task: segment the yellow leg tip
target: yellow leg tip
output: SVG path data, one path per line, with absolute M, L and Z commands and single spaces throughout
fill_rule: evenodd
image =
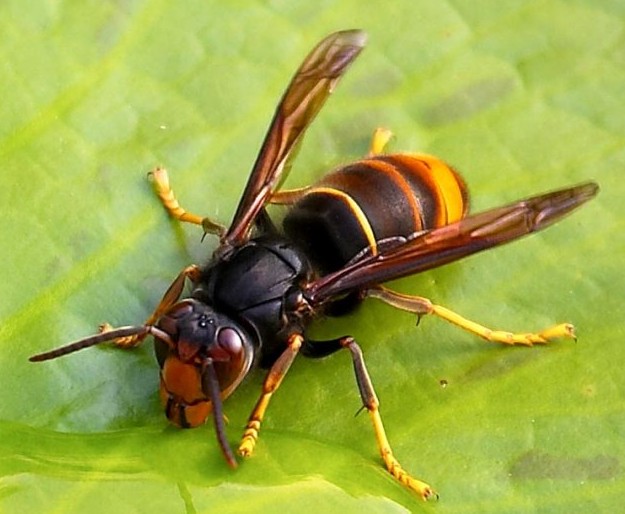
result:
M 148 173 L 148 176 L 152 183 L 156 191 L 169 191 L 170 187 L 169 178 L 166 169 L 162 168 L 156 168 Z
M 148 173 L 148 177 L 152 184 L 153 188 L 170 216 L 180 221 L 192 223 L 198 225 L 210 227 L 206 231 L 212 233 L 216 231 L 215 227 L 220 227 L 220 225 L 194 214 L 188 212 L 180 206 L 170 185 L 168 173 L 164 168 L 157 168 Z
M 438 500 L 439 496 L 430 486 L 426 484 L 421 482 L 421 486 L 417 488 L 413 488 L 420 496 L 424 501 L 434 500 Z
M 396 477 L 399 481 L 418 494 L 424 501 L 428 501 L 433 499 L 438 500 L 439 496 L 432 488 L 430 485 L 420 480 L 414 478 L 404 473 L 401 477 Z
M 133 348 L 139 345 L 143 340 L 145 336 L 131 335 L 132 336 L 120 337 L 113 340 L 113 344 L 119 347 L 124 349 Z M 113 330 L 113 326 L 108 323 L 104 323 L 99 326 L 99 333 L 105 333 Z
M 576 340 L 575 328 L 572 324 L 566 323 L 557 325 L 542 331 L 539 335 L 548 341 L 555 339 L 563 338 L 567 338 Z
M 376 129 L 373 135 L 370 145 L 369 156 L 373 156 L 378 155 L 383 153 L 386 146 L 392 137 L 393 135 L 392 131 L 388 129 L 380 127 Z
M 250 457 L 253 452 L 255 445 L 256 444 L 249 439 L 244 439 L 240 445 L 238 449 L 238 452 L 240 456 L 245 457 Z
M 258 430 L 253 427 L 248 427 L 245 431 L 238 449 L 238 453 L 243 457 L 249 457 L 253 453 L 258 437 Z
M 537 333 L 524 333 L 520 334 L 500 333 L 493 332 L 493 334 L 503 334 L 499 338 L 495 335 L 494 340 L 497 341 L 512 344 L 521 344 L 529 346 L 533 346 L 535 344 L 547 344 L 552 341 L 558 339 L 567 338 L 576 340 L 574 325 L 566 323 L 553 326 Z
M 382 452 L 383 459 L 388 472 L 397 480 L 402 484 L 416 493 L 425 501 L 433 499 L 438 499 L 438 494 L 434 491 L 430 485 L 420 480 L 413 477 L 406 472 L 401 465 L 393 455 L 389 447 L 386 447 Z
M 488 328 L 463 317 L 452 311 L 441 306 L 432 304 L 431 311 L 434 314 L 488 341 L 498 343 L 513 345 L 522 345 L 531 346 L 534 344 L 545 344 L 556 339 L 563 338 L 576 339 L 573 325 L 567 323 L 559 324 L 536 333 L 514 333 L 506 331 L 492 330 Z
M 112 325 L 111 325 L 107 322 L 103 323 L 98 327 L 100 333 L 104 333 L 109 332 L 114 329 L 113 328 Z

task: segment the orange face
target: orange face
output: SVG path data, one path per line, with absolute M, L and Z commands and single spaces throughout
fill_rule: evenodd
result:
M 240 383 L 250 369 L 254 355 L 252 343 L 246 333 L 231 320 L 214 312 L 211 308 L 194 300 L 187 299 L 176 304 L 159 319 L 158 325 L 170 338 L 155 336 L 155 348 L 161 369 L 160 376 L 160 397 L 168 419 L 174 424 L 183 428 L 196 427 L 204 423 L 213 410 L 213 402 L 217 396 L 222 400 L 228 397 Z M 214 376 L 215 386 L 211 395 L 210 374 L 211 369 Z
M 160 390 L 160 397 L 168 419 L 177 426 L 184 428 L 191 428 L 196 427 L 204 423 L 212 410 L 211 404 L 202 389 L 202 383 L 200 370 L 196 365 L 183 362 L 171 354 L 166 360 L 161 371 Z

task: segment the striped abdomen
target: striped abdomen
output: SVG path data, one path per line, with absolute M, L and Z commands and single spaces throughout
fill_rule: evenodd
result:
M 435 157 L 421 154 L 391 154 L 368 158 L 341 168 L 327 175 L 314 185 L 292 206 L 284 220 L 284 228 L 288 236 L 303 246 L 307 254 L 322 273 L 327 273 L 341 268 L 360 251 L 366 248 L 377 254 L 377 242 L 387 238 L 409 235 L 419 231 L 449 224 L 464 217 L 468 208 L 468 195 L 462 178 L 450 167 Z

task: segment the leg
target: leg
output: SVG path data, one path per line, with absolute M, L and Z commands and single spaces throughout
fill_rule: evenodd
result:
M 438 496 L 428 484 L 412 477 L 405 471 L 395 457 L 389 444 L 379 411 L 379 403 L 366 368 L 362 352 L 357 343 L 350 336 L 341 339 L 342 346 L 351 352 L 357 384 L 364 407 L 368 410 L 374 429 L 378 447 L 383 460 L 389 473 L 401 483 L 413 490 L 425 500 Z
M 188 212 L 180 206 L 173 191 L 170 186 L 167 171 L 162 168 L 158 168 L 149 173 L 149 177 L 151 178 L 156 192 L 165 208 L 172 217 L 180 221 L 192 223 L 202 226 L 205 232 L 215 234 L 220 236 L 225 233 L 226 228 L 220 224 L 206 217 L 202 217 Z
M 294 334 L 289 337 L 286 349 L 272 366 L 267 375 L 263 384 L 263 391 L 250 416 L 239 447 L 239 454 L 246 457 L 252 454 L 257 441 L 261 423 L 273 393 L 277 390 L 302 346 L 303 338 L 302 334 Z
M 178 301 L 182 293 L 186 279 L 188 278 L 194 282 L 198 280 L 199 276 L 199 268 L 195 265 L 191 265 L 182 270 L 169 287 L 154 311 L 146 321 L 144 325 L 153 325 L 160 317 L 165 312 Z M 125 337 L 121 337 L 114 340 L 115 345 L 124 348 L 130 348 L 139 345 L 148 333 L 144 334 L 137 334 Z M 104 333 L 114 329 L 110 324 L 106 323 L 100 326 L 100 332 Z
M 393 135 L 389 129 L 383 128 L 377 128 L 374 132 L 370 145 L 370 149 L 367 157 L 373 157 L 379 155 L 383 153 L 386 146 L 390 140 Z
M 352 354 L 358 387 L 364 405 L 368 410 L 372 420 L 379 449 L 388 471 L 400 482 L 415 491 L 424 499 L 432 498 L 435 494 L 429 485 L 408 475 L 403 469 L 393 454 L 384 430 L 378 408 L 379 404 L 366 368 L 360 348 L 351 337 L 345 337 L 337 340 L 323 342 L 319 341 L 305 342 L 301 334 L 295 334 L 288 340 L 288 346 L 271 368 L 263 384 L 263 392 L 249 418 L 238 452 L 244 457 L 251 455 L 257 441 L 261 423 L 273 393 L 277 390 L 302 346 L 304 346 L 307 355 L 313 357 L 321 357 L 344 347 L 349 349 Z
M 434 304 L 426 298 L 401 294 L 383 287 L 376 287 L 366 291 L 366 296 L 376 298 L 385 302 L 392 306 L 421 316 L 428 314 L 433 314 L 488 341 L 512 345 L 519 344 L 529 346 L 536 344 L 544 344 L 554 339 L 563 338 L 570 338 L 575 339 L 574 328 L 571 324 L 561 324 L 553 326 L 536 333 L 513 333 L 504 331 L 492 330 L 465 318 L 448 309 Z

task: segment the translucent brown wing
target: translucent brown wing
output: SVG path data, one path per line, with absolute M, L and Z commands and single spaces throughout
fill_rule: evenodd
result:
M 221 241 L 228 246 L 236 246 L 246 241 L 256 217 L 267 202 L 271 194 L 281 180 L 286 161 L 306 129 L 320 109 L 340 78 L 362 49 L 366 42 L 366 34 L 359 30 L 349 30 L 333 33 L 322 40 L 305 59 L 288 86 L 277 108 L 231 224 Z
M 315 306 L 343 293 L 371 286 L 434 268 L 486 249 L 512 241 L 527 234 L 544 229 L 595 196 L 599 189 L 597 184 L 590 182 L 581 185 L 548 193 L 470 216 L 458 222 L 416 235 L 407 241 L 384 248 L 376 255 L 369 254 L 338 271 L 323 277 L 307 286 L 303 294 Z

